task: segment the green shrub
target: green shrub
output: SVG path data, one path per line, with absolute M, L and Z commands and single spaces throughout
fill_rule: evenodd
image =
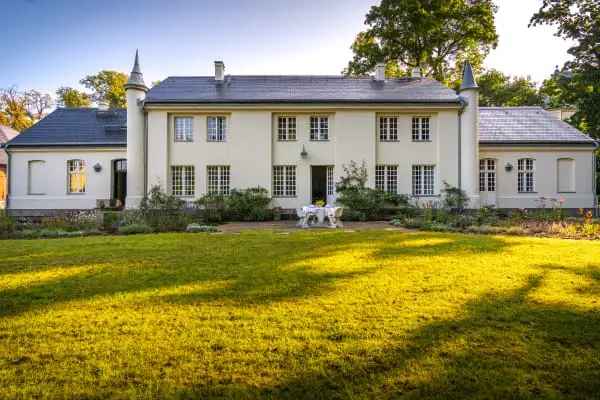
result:
M 96 213 L 95 211 L 80 211 L 76 212 L 68 212 L 60 215 L 44 217 L 41 220 L 38 228 L 52 230 L 75 231 L 89 230 L 97 228 L 98 225 Z
M 458 213 L 462 212 L 469 204 L 469 198 L 465 192 L 461 189 L 450 185 L 446 182 L 444 182 L 444 189 L 442 189 L 443 197 L 443 207 L 448 210 L 453 212 Z
M 126 225 L 119 227 L 118 232 L 125 235 L 138 234 L 152 233 L 153 229 L 149 226 L 144 224 L 133 224 L 129 225 Z
M 146 225 L 158 232 L 179 231 L 184 230 L 193 217 L 184 211 L 185 202 L 177 197 L 164 193 L 158 185 L 154 185 L 151 189 L 147 196 L 143 198 L 140 204 L 139 215 L 133 214 L 129 217 L 137 221 L 130 223 L 136 225 Z M 122 225 L 126 226 L 130 224 L 126 222 Z
M 15 231 L 16 227 L 15 221 L 4 210 L 0 210 L 0 237 L 9 237 Z
M 196 207 L 202 210 L 202 220 L 207 223 L 220 223 L 228 219 L 226 199 L 224 195 L 220 194 L 206 194 L 195 201 L 194 203 Z
M 270 218 L 271 213 L 268 207 L 271 201 L 267 190 L 259 187 L 239 190 L 237 189 L 231 189 L 229 196 L 226 197 L 225 201 L 227 212 L 230 218 L 238 220 L 249 221 L 263 221 Z
M 116 211 L 102 211 L 102 230 L 109 232 L 115 232 L 117 231 L 122 219 L 122 212 Z

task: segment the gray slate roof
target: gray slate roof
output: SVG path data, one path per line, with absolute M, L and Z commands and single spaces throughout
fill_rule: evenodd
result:
M 153 87 L 146 95 L 146 103 L 251 103 L 355 103 L 359 102 L 392 103 L 459 103 L 460 100 L 456 92 L 434 80 L 426 78 L 413 78 L 391 79 L 380 82 L 370 77 L 354 78 L 339 76 L 249 76 L 227 75 L 223 83 L 217 83 L 213 77 L 170 77 Z
M 557 143 L 570 143 L 595 144 L 594 140 L 565 122 L 558 119 L 540 107 L 481 107 L 479 112 L 480 118 L 480 143 Z
M 8 146 L 33 146 L 56 145 L 97 145 L 102 146 L 111 145 L 122 146 L 126 145 L 126 109 L 100 110 L 93 108 L 58 108 L 36 124 L 8 142 Z

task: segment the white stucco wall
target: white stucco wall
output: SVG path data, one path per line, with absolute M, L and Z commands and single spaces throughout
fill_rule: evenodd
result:
M 526 147 L 514 148 L 481 146 L 480 151 L 480 158 L 492 158 L 497 160 L 497 178 L 496 207 L 501 208 L 535 208 L 539 206 L 537 201 L 541 197 L 556 199 L 564 199 L 563 208 L 585 208 L 594 206 L 593 178 L 594 164 L 592 148 L 546 147 Z M 535 193 L 519 193 L 517 189 L 517 161 L 522 158 L 533 158 L 535 162 Z M 559 193 L 558 188 L 558 161 L 562 158 L 569 158 L 575 161 L 575 191 L 571 193 Z M 505 167 L 509 162 L 513 167 L 512 171 L 508 172 Z
M 96 199 L 111 199 L 111 177 L 113 160 L 126 158 L 126 148 L 74 148 L 64 149 L 11 150 L 9 208 L 14 209 L 87 209 L 96 207 Z M 67 194 L 67 160 L 80 159 L 85 160 L 87 181 L 85 193 Z M 29 194 L 29 172 L 28 163 L 32 160 L 44 160 L 45 180 L 44 194 Z M 93 166 L 99 163 L 102 167 L 101 172 L 95 172 Z

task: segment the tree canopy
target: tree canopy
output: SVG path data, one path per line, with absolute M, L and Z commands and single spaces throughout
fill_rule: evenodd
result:
M 480 106 L 530 106 L 543 104 L 543 99 L 534 81 L 529 77 L 512 77 L 492 68 L 479 76 L 478 83 L 480 90 Z
M 124 86 L 128 80 L 128 76 L 121 72 L 109 70 L 103 70 L 94 75 L 88 75 L 79 82 L 91 91 L 92 89 L 91 99 L 98 103 L 108 103 L 110 108 L 124 108 L 126 105 L 126 99 Z
M 15 85 L 4 89 L 0 89 L 0 124 L 9 126 L 18 131 L 26 129 L 44 116 L 46 111 L 52 106 L 52 100 L 50 95 L 42 93 L 36 90 L 31 90 L 23 92 L 18 91 Z
M 371 71 L 381 61 L 388 65 L 387 72 L 397 76 L 401 76 L 416 68 L 425 76 L 430 76 L 440 81 L 452 84 L 460 74 L 462 62 L 468 58 L 476 70 L 480 68 L 487 52 L 497 45 L 498 38 L 494 22 L 494 15 L 496 8 L 491 0 L 383 0 L 379 6 L 373 6 L 366 16 L 367 30 L 359 33 L 351 47 L 355 55 L 343 73 L 351 75 L 363 75 Z
M 61 87 L 56 91 L 57 99 L 57 104 L 62 107 L 74 108 L 79 107 L 89 107 L 91 104 L 90 96 L 87 94 L 71 87 Z

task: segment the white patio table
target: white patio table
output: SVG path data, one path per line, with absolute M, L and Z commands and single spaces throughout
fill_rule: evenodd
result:
M 302 211 L 306 218 L 302 226 L 307 227 L 321 227 L 326 226 L 325 221 L 326 216 L 329 220 L 328 226 L 332 226 L 335 227 L 331 219 L 330 214 L 332 214 L 336 208 L 327 204 L 325 207 L 319 207 L 312 205 L 302 207 Z M 316 219 L 317 222 L 310 225 L 311 217 Z

